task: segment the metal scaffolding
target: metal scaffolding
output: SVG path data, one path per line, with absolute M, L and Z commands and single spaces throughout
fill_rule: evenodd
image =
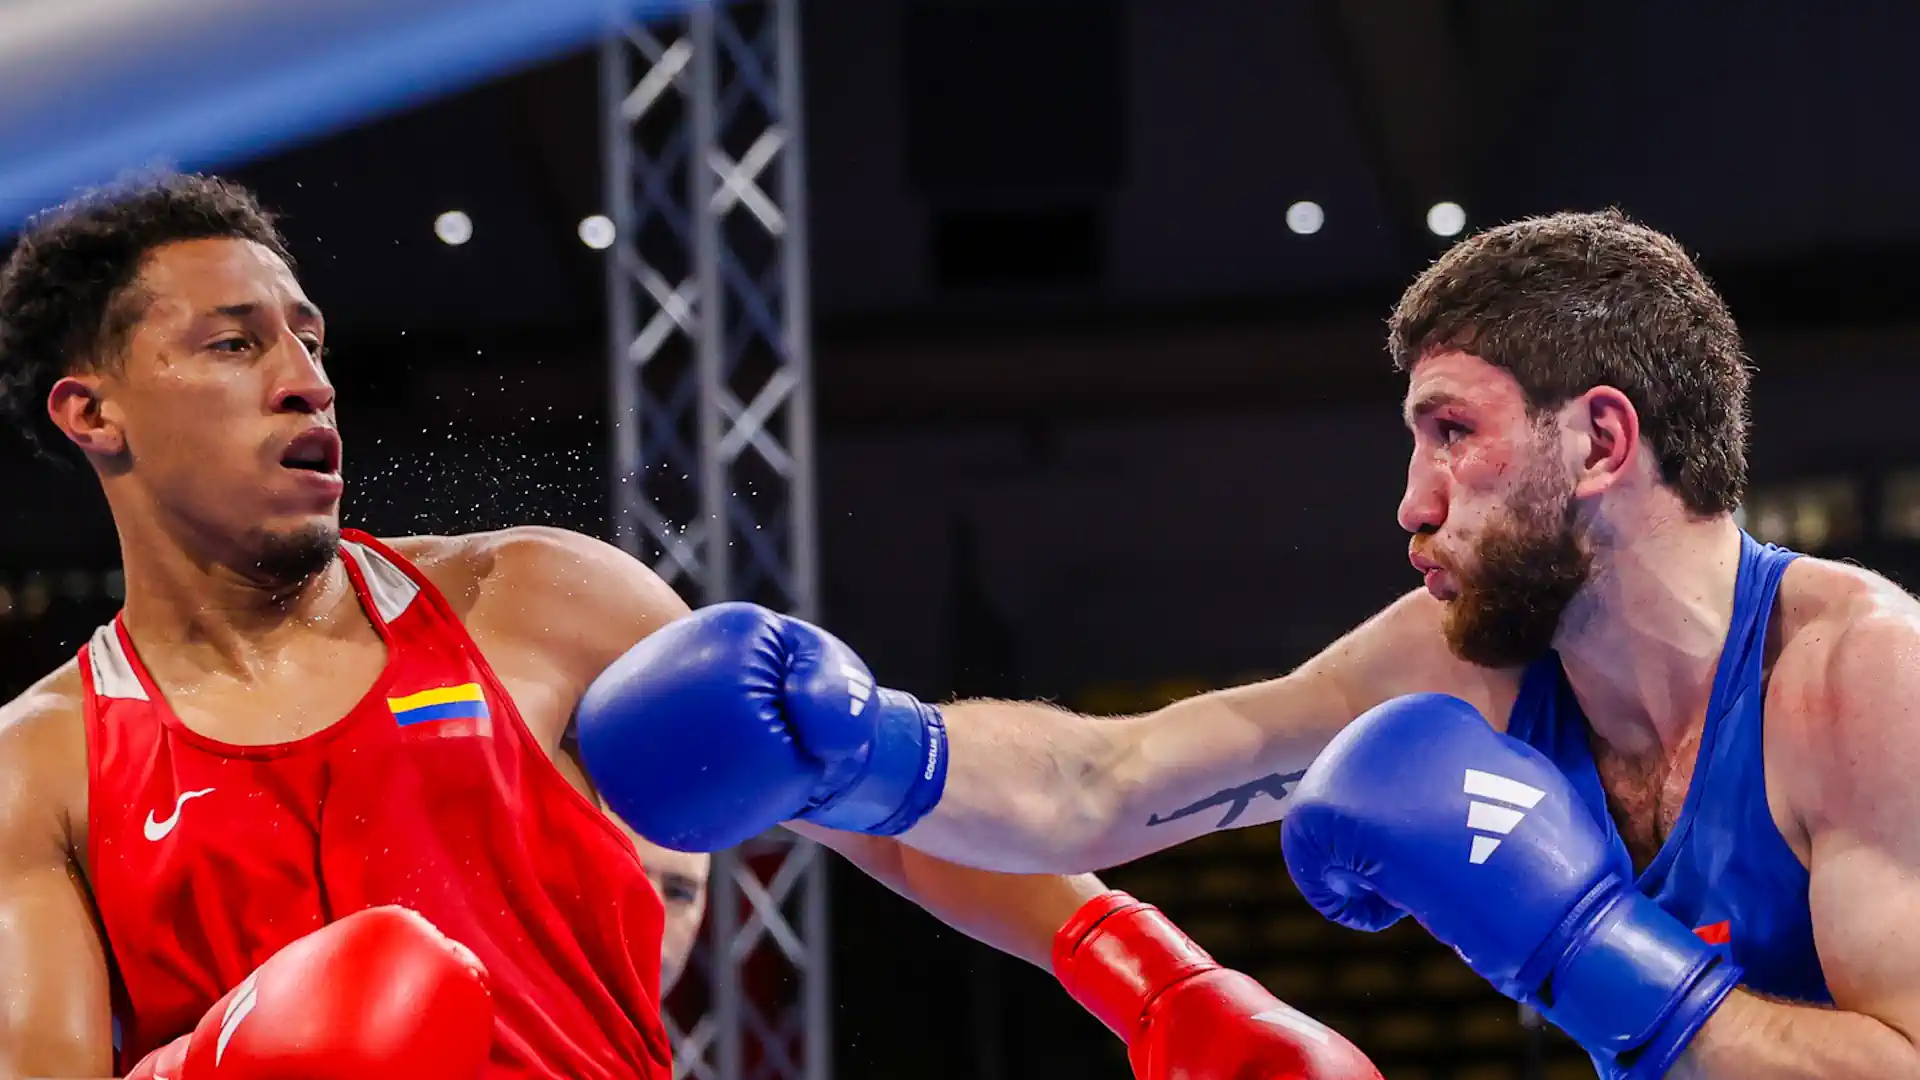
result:
M 616 235 L 608 266 L 610 414 L 613 451 L 612 519 L 618 540 L 697 604 L 744 598 L 809 619 L 818 603 L 805 199 L 798 54 L 797 0 L 707 0 L 670 19 L 626 26 L 602 46 L 602 86 L 606 196 Z M 688 1006 L 674 1023 L 675 1075 L 710 1080 L 826 1080 L 831 1071 L 825 864 L 816 845 L 781 830 L 715 857 L 707 929 L 674 1004 Z

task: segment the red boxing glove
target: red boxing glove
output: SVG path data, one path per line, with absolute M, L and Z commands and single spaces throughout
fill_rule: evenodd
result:
M 492 1046 L 493 1012 L 484 968 L 467 948 L 445 937 L 421 915 L 400 907 L 379 907 L 351 914 L 284 947 L 210 1009 L 193 1032 L 148 1055 L 127 1076 L 134 1080 L 476 1080 Z
M 1090 900 L 1055 936 L 1054 971 L 1071 996 L 1125 1041 L 1136 1080 L 1234 1080 L 1255 1075 L 1267 1080 L 1381 1080 L 1375 1065 L 1342 1036 L 1279 1001 L 1248 975 L 1222 967 L 1155 908 L 1116 890 Z

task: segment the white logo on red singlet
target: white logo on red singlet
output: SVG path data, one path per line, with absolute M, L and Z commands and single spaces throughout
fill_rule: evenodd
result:
M 161 820 L 156 820 L 151 809 L 144 822 L 143 834 L 148 841 L 157 842 L 163 839 L 171 833 L 179 820 L 182 807 L 188 800 L 213 793 L 214 787 L 180 793 L 177 798 L 170 816 Z

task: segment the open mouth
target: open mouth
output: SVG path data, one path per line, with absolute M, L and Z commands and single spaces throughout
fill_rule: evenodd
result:
M 297 437 L 289 443 L 281 459 L 282 467 L 325 474 L 338 473 L 341 463 L 341 441 L 337 432 L 330 428 L 314 428 Z

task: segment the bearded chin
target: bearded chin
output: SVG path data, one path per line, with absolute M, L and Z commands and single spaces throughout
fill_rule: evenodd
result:
M 1577 538 L 1570 493 L 1555 494 L 1535 489 L 1528 498 L 1516 499 L 1508 519 L 1489 528 L 1478 545 L 1472 570 L 1460 572 L 1460 592 L 1448 606 L 1443 630 L 1450 648 L 1459 659 L 1487 668 L 1521 668 L 1546 654 L 1552 647 L 1562 617 L 1591 575 L 1592 557 Z
M 298 585 L 329 567 L 339 551 L 340 535 L 337 525 L 316 523 L 284 533 L 268 534 L 261 537 L 254 552 L 254 569 L 257 575 L 267 583 L 275 585 Z

